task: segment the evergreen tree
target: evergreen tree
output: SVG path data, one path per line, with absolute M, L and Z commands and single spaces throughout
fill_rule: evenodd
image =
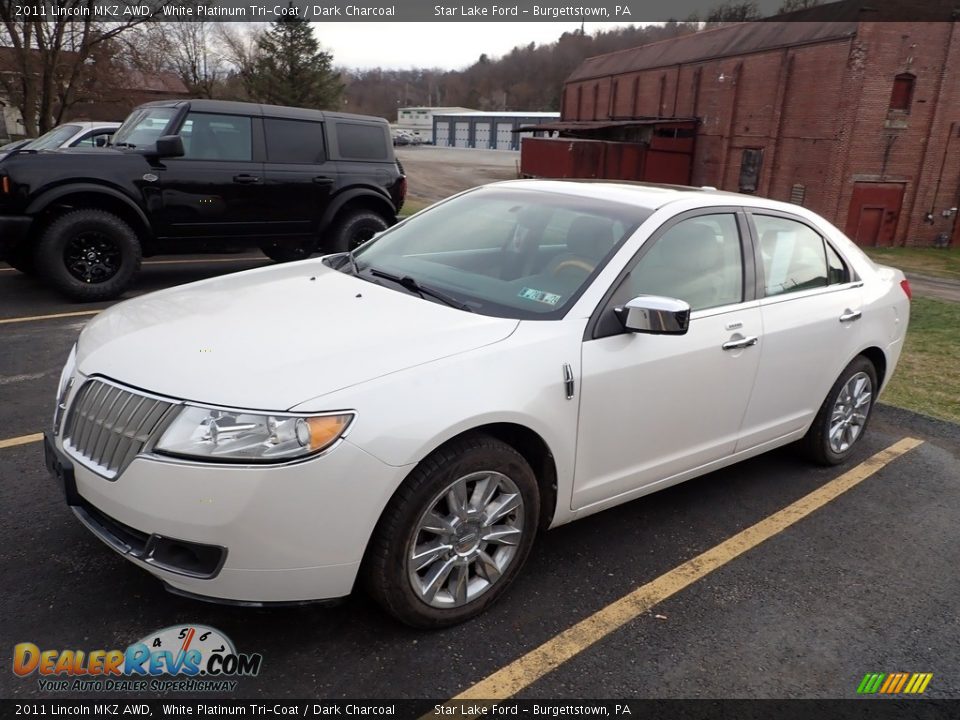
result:
M 294 15 L 288 15 L 275 22 L 259 39 L 257 56 L 247 84 L 250 95 L 258 101 L 272 104 L 323 109 L 339 109 L 344 86 L 332 65 L 332 54 L 321 51 L 309 22 Z

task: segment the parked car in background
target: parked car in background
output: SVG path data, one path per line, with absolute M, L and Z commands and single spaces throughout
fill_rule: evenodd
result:
M 179 100 L 149 103 L 133 110 L 106 149 L 80 148 L 8 157 L 0 166 L 0 257 L 23 272 L 38 272 L 63 294 L 77 301 L 105 300 L 120 295 L 132 282 L 143 256 L 167 253 L 223 252 L 256 246 L 277 262 L 306 258 L 318 249 L 349 250 L 395 222 L 406 192 L 405 175 L 393 152 L 388 124 L 381 118 L 255 104 L 208 100 Z
M 22 148 L 29 143 L 32 142 L 32 138 L 26 138 L 7 143 L 1 146 L 0 147 L 0 160 L 4 159 L 4 158 Z
M 437 628 L 483 612 L 515 579 L 538 533 L 798 440 L 816 463 L 837 464 L 849 459 L 865 431 L 875 400 L 897 366 L 909 318 L 909 286 L 900 271 L 876 265 L 828 221 L 797 205 L 714 191 L 595 182 L 513 181 L 471 190 L 412 216 L 355 250 L 281 267 L 267 267 L 166 290 L 113 306 L 89 322 L 63 368 L 46 457 L 76 515 L 99 538 L 180 594 L 245 605 L 344 597 L 361 581 L 388 612 L 411 625 Z
M 29 142 L 20 149 L 37 151 L 76 147 L 83 147 L 88 148 L 101 147 L 108 143 L 116 130 L 120 127 L 121 123 L 117 122 L 72 122 L 57 126 L 43 135 Z

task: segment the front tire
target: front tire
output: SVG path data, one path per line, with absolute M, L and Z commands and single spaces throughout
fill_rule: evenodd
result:
M 380 215 L 369 210 L 352 210 L 346 212 L 334 222 L 328 244 L 329 249 L 333 252 L 345 252 L 354 250 L 378 233 L 389 228 L 388 222 Z
M 864 356 L 858 356 L 846 367 L 832 387 L 802 442 L 806 454 L 812 461 L 825 466 L 838 465 L 847 459 L 865 432 L 873 406 L 878 385 L 876 370 L 873 364 Z
M 63 294 L 75 301 L 92 302 L 112 299 L 120 295 L 129 286 L 140 267 L 142 252 L 136 233 L 126 222 L 111 213 L 96 209 L 82 209 L 66 213 L 49 224 L 36 247 L 34 258 L 41 275 Z
M 501 596 L 522 568 L 536 535 L 540 501 L 536 478 L 526 460 L 511 446 L 487 435 L 473 435 L 453 442 L 436 451 L 418 465 L 388 504 L 372 537 L 362 576 L 371 595 L 390 614 L 410 626 L 435 629 L 460 623 L 481 613 Z

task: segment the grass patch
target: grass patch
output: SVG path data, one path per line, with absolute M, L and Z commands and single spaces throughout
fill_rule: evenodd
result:
M 411 196 L 407 196 L 399 214 L 399 218 L 405 218 L 431 205 L 433 203 Z
M 960 424 L 960 304 L 915 297 L 911 304 L 911 318 L 905 345 L 896 371 L 882 398 L 882 402 Z
M 895 267 L 905 272 L 912 272 L 925 275 L 960 280 L 960 249 L 951 248 L 947 249 L 921 248 L 863 248 L 866 254 L 878 263 Z

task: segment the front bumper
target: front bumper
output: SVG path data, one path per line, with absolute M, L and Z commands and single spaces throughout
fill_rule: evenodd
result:
M 31 225 L 33 221 L 31 217 L 21 216 L 4 216 L 0 215 L 0 260 L 5 259 L 25 242 Z
M 107 479 L 67 457 L 59 438 L 46 437 L 45 448 L 48 469 L 57 477 L 70 507 L 87 528 L 116 552 L 160 578 L 172 591 L 206 600 L 245 604 L 308 602 L 343 597 L 351 592 L 368 540 L 384 506 L 409 469 L 386 465 L 345 440 L 327 454 L 302 463 L 276 466 L 228 466 L 138 457 L 114 480 Z

